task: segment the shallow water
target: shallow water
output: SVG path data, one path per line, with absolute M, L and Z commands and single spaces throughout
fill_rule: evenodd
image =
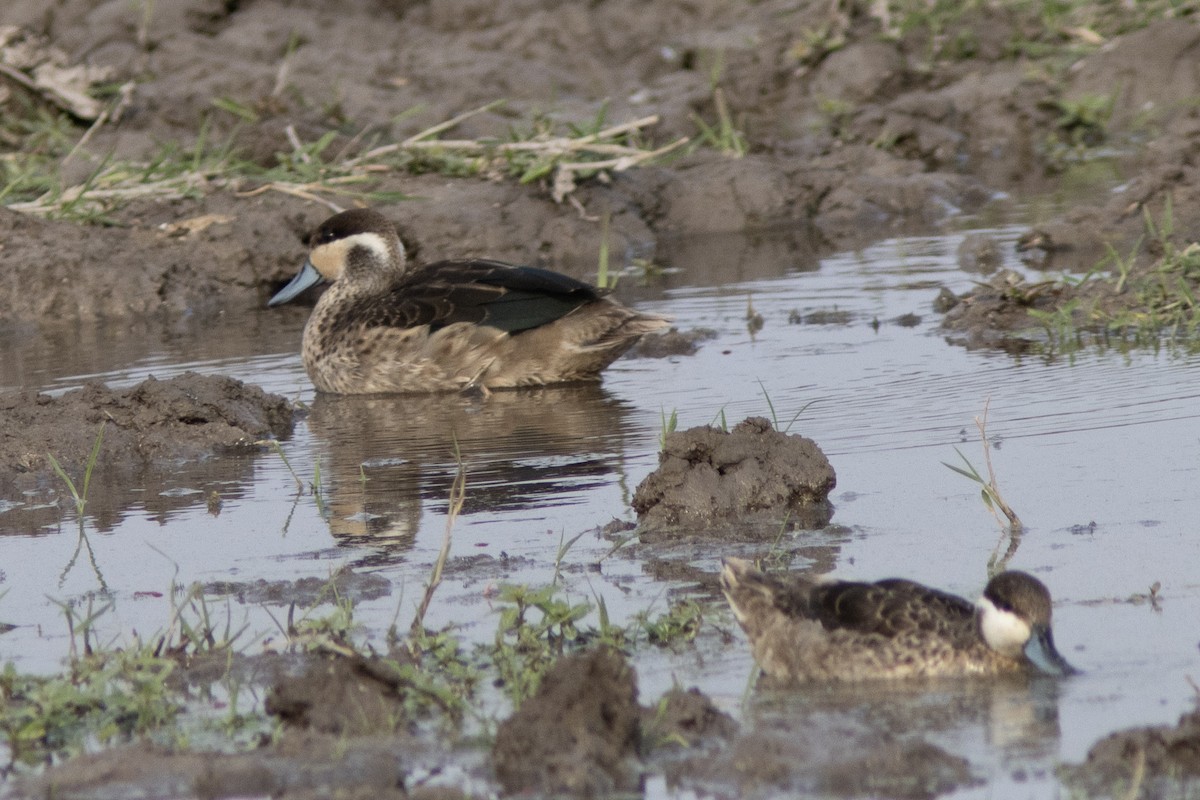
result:
M 954 265 L 959 235 L 901 238 L 815 261 L 769 239 L 690 241 L 660 285 L 642 289 L 631 276 L 619 292 L 646 310 L 670 313 L 683 331 L 705 326 L 718 332 L 695 356 L 620 360 L 600 386 L 492 396 L 491 400 L 315 397 L 296 354 L 304 309 L 231 315 L 218 326 L 182 322 L 170 332 L 147 326 L 0 333 L 0 388 L 33 387 L 57 393 L 94 377 L 119 386 L 192 369 L 234 376 L 308 404 L 312 411 L 282 448 L 304 491 L 281 457 L 268 453 L 247 457 L 226 474 L 199 466 L 175 472 L 144 501 L 85 530 L 90 559 L 69 513 L 60 526 L 30 531 L 11 522 L 22 509 L 0 506 L 0 620 L 21 626 L 0 638 L 0 654 L 25 670 L 54 670 L 69 642 L 59 603 L 107 589 L 116 603 L 100 627 L 110 637 L 161 629 L 168 617 L 170 583 L 324 578 L 344 563 L 372 570 L 393 582 L 393 595 L 360 602 L 355 615 L 378 641 L 395 616 L 407 625 L 441 543 L 457 443 L 468 471 L 467 502 L 453 532 L 453 563 L 426 619 L 429 626 L 458 623 L 466 640 L 487 641 L 495 634 L 494 589 L 500 582 L 546 584 L 562 544 L 583 533 L 560 561 L 567 591 L 576 603 L 601 596 L 616 623 L 689 589 L 690 583 L 654 580 L 648 549 L 619 549 L 592 529 L 629 512 L 632 489 L 655 465 L 662 419 L 675 410 L 681 428 L 763 414 L 819 442 L 838 472 L 830 530 L 789 534 L 783 545 L 809 554 L 844 578 L 908 577 L 972 597 L 983 586 L 989 557 L 1006 546 L 973 484 L 946 468 L 963 454 L 982 471 L 985 461 L 974 419 L 990 401 L 988 432 L 1001 490 L 1028 528 L 1008 565 L 1037 573 L 1053 590 L 1058 648 L 1085 674 L 1032 697 L 1022 692 L 944 705 L 965 711 L 933 721 L 919 698 L 902 700 L 901 727 L 968 758 L 985 784 L 957 792 L 961 797 L 1054 794 L 1053 765 L 1078 760 L 1105 733 L 1133 725 L 1173 722 L 1194 698 L 1200 601 L 1197 473 L 1200 469 L 1200 357 L 1089 352 L 1055 360 L 967 350 L 946 343 L 930 305 L 941 284 L 960 292 L 972 279 Z M 673 654 L 644 646 L 635 656 L 644 703 L 677 682 L 697 685 L 747 724 L 876 725 L 883 712 L 868 696 L 816 709 L 768 694 L 745 702 L 752 664 L 739 631 L 733 645 L 722 645 L 718 630 L 736 627 L 715 603 L 710 625 L 696 647 Z M 266 638 L 279 636 L 260 604 L 212 598 L 209 603 Z M 764 553 L 766 544 L 730 541 L 689 548 L 690 564 L 711 573 L 725 553 Z M 1161 606 L 1127 602 L 1161 581 Z M 987 230 L 1010 250 L 1018 228 Z M 216 517 L 207 512 L 204 499 L 213 490 L 225 501 Z M 760 331 L 747 326 L 748 306 L 764 320 Z

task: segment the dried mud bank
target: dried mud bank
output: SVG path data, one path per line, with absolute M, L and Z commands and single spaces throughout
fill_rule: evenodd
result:
M 137 13 L 121 0 L 15 0 L 6 10 L 6 21 L 46 37 L 73 62 L 103 69 L 130 90 L 62 169 L 63 186 L 82 184 L 106 158 L 151 161 L 172 141 L 186 151 L 201 135 L 263 171 L 294 161 L 345 162 L 375 144 L 397 142 L 470 110 L 486 107 L 443 134 L 457 140 L 506 140 L 547 127 L 658 117 L 644 133 L 657 146 L 688 136 L 701 145 L 691 153 L 582 181 L 567 203 L 553 202 L 548 178 L 520 186 L 489 172 L 451 178 L 466 169 L 421 157 L 402 169 L 369 174 L 372 189 L 414 197 L 388 206 L 419 259 L 482 255 L 590 273 L 607 216 L 611 251 L 618 259 L 673 259 L 665 237 L 695 232 L 791 231 L 797 249 L 847 247 L 911 228 L 929 229 L 1004 192 L 1045 185 L 1056 167 L 1042 145 L 1061 136 L 1059 102 L 1106 85 L 1127 86 L 1117 105 L 1152 102 L 1172 109 L 1160 86 L 1176 86 L 1191 22 L 1171 19 L 1148 39 L 1173 43 L 1150 59 L 1118 61 L 1103 50 L 1082 55 L 1070 73 L 1036 69 L 1026 51 L 1063 44 L 1060 35 L 1014 9 L 989 7 L 948 21 L 944 40 L 972 42 L 970 48 L 949 53 L 921 24 L 906 32 L 869 5 L 796 4 L 777 0 L 747 5 L 720 2 L 642 4 L 629 0 L 584 5 L 528 0 L 497 4 L 460 0 L 398 5 L 362 0 L 333 7 L 314 2 L 229 4 L 192 0 Z M 141 191 L 100 207 L 113 228 L 31 220 L 14 212 L 0 216 L 4 246 L 0 250 L 0 303 L 18 320 L 197 312 L 256 306 L 292 271 L 303 250 L 300 239 L 328 210 L 295 193 L 355 202 L 321 183 L 320 169 L 282 185 L 227 165 L 194 175 L 186 190 Z M 296 148 L 332 136 L 315 156 Z
M 1023 347 L 1014 334 L 1033 333 L 1033 338 L 1044 339 L 1044 323 L 1029 312 L 1057 313 L 1080 329 L 1117 331 L 1128 326 L 1126 316 L 1155 309 L 1153 296 L 1183 289 L 1184 294 L 1195 293 L 1198 277 L 1191 265 L 1192 248 L 1200 239 L 1200 167 L 1194 158 L 1200 143 L 1200 116 L 1193 99 L 1200 94 L 1200 70 L 1196 69 L 1196 53 L 1200 51 L 1200 26 L 1188 20 L 1167 20 L 1117 39 L 1073 67 L 1069 82 L 1076 96 L 1108 98 L 1112 106 L 1102 134 L 1110 159 L 1116 155 L 1117 172 L 1130 177 L 1110 191 L 1091 192 L 1066 211 L 1031 227 L 1018 242 L 1018 256 L 1029 266 L 1047 273 L 1046 281 L 1026 280 L 1004 273 L 949 303 L 944 325 L 953 340 L 972 346 Z M 1080 283 L 1053 279 L 1059 270 L 1083 274 L 1095 269 L 1101 278 Z
M 546 0 L 456 0 L 398 5 L 366 0 L 340 4 L 190 0 L 139 13 L 122 0 L 15 0 L 4 21 L 59 48 L 67 59 L 128 88 L 54 178 L 64 187 L 83 184 L 106 159 L 154 160 L 169 142 L 186 152 L 201 136 L 232 154 L 222 167 L 192 174 L 185 188 L 137 191 L 97 207 L 113 228 L 43 221 L 0 209 L 0 303 L 7 323 L 206 313 L 259 306 L 303 255 L 302 236 L 328 212 L 310 198 L 373 190 L 410 197 L 387 205 L 418 260 L 479 255 L 552 266 L 581 276 L 592 272 L 607 218 L 610 251 L 622 264 L 643 258 L 687 269 L 686 250 L 673 251 L 668 239 L 691 233 L 786 230 L 797 252 L 850 247 L 903 230 L 932 228 L 997 197 L 1057 188 L 1072 165 L 1114 155 L 1135 178 L 1095 206 L 1084 203 L 1028 232 L 1026 252 L 1041 265 L 1088 270 L 1112 247 L 1124 254 L 1144 231 L 1143 209 L 1161 217 L 1170 197 L 1172 238 L 1180 250 L 1200 237 L 1200 177 L 1192 160 L 1200 127 L 1196 58 L 1200 29 L 1189 17 L 1163 19 L 1124 34 L 1145 21 L 1117 15 L 1103 32 L 1048 26 L 1040 16 L 1000 3 L 905 26 L 874 4 L 797 4 L 776 0 L 745 5 L 720 2 L 563 4 Z M 268 171 L 293 162 L 334 167 L 381 143 L 396 143 L 473 109 L 481 109 L 440 134 L 458 141 L 505 141 L 595 120 L 659 119 L 641 133 L 655 146 L 689 137 L 702 146 L 656 162 L 581 180 L 567 202 L 553 201 L 549 176 L 521 186 L 490 168 L 421 154 L 400 167 L 364 174 L 370 185 L 334 189 L 316 169 L 279 183 Z M 1121 309 L 1130 296 L 1094 282 L 1033 292 L 1024 287 L 984 287 L 959 301 L 945 325 L 968 344 L 994 345 L 1031 322 L 1027 309 L 1061 309 L 1076 298 Z M 5 112 L 18 113 L 39 99 L 6 83 Z M 1152 245 L 1138 252 L 1135 269 L 1147 270 L 1157 256 Z M 328 135 L 331 139 L 312 155 L 302 148 Z M 39 147 L 9 132 L 17 146 Z

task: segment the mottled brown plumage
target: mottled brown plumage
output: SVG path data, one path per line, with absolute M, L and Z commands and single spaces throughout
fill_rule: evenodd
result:
M 392 223 L 376 212 L 360 208 L 333 216 L 312 235 L 310 257 L 294 280 L 270 300 L 270 306 L 286 302 L 322 279 L 333 283 L 318 302 L 304 330 L 302 350 L 306 369 L 318 390 L 336 393 L 421 393 L 462 390 L 470 388 L 497 389 L 599 379 L 599 373 L 646 333 L 668 326 L 668 318 L 636 312 L 608 298 L 592 286 L 559 273 L 482 259 L 445 261 L 408 269 L 403 248 Z
M 775 575 L 762 572 L 747 561 L 730 557 L 723 562 L 721 586 L 749 640 L 755 659 L 766 674 L 789 683 L 875 679 L 1014 674 L 1035 671 L 1061 675 L 1075 672 L 1054 648 L 1050 625 L 1051 609 L 1049 592 L 1035 577 L 1016 570 L 999 574 L 988 585 L 977 606 L 961 598 L 902 578 L 869 583 L 815 580 L 795 574 Z

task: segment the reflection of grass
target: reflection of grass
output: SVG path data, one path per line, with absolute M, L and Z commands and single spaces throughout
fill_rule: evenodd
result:
M 424 620 L 435 591 L 440 584 L 444 568 L 449 555 L 454 524 L 465 502 L 466 484 L 466 467 L 456 440 L 454 450 L 457 467 L 455 477 L 450 491 L 443 540 L 421 602 L 410 629 L 415 633 L 422 631 Z
M 52 454 L 46 454 L 55 473 L 64 483 L 68 489 L 73 499 L 78 517 L 82 520 L 87 501 L 88 492 L 92 475 L 97 461 L 103 439 L 104 423 L 101 422 L 93 447 L 85 464 L 82 491 L 77 488 L 75 483 Z
M 988 510 L 995 518 L 1001 530 L 1001 543 L 1008 540 L 1008 546 L 1002 556 L 999 552 L 999 544 L 989 560 L 988 569 L 990 576 L 1000 572 L 1015 553 L 1020 541 L 1023 525 L 1016 513 L 1007 503 L 1000 492 L 992 462 L 986 428 L 990 399 L 985 405 L 983 414 L 974 420 L 979 431 L 984 451 L 986 468 L 988 475 L 986 480 L 964 455 L 955 447 L 955 451 L 963 462 L 963 467 L 943 462 L 944 466 L 976 483 L 980 486 L 981 499 Z M 1007 526 L 1001 518 L 1001 514 L 1007 521 Z
M 97 462 L 103 439 L 104 423 L 101 423 L 93 447 L 85 464 L 82 488 L 77 487 L 73 480 L 54 456 L 48 453 L 47 457 L 56 475 L 63 481 L 72 497 L 75 506 L 78 529 L 78 538 L 74 552 L 61 573 L 60 586 L 74 566 L 81 551 L 86 548 L 89 561 L 103 591 L 107 592 L 107 585 L 96 561 L 95 556 L 86 533 L 84 513 L 87 503 L 91 479 Z

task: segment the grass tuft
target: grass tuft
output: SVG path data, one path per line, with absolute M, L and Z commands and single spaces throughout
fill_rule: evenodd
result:
M 55 473 L 65 484 L 73 499 L 78 517 L 82 520 L 87 502 L 88 493 L 91 480 L 98 458 L 102 443 L 105 423 L 101 422 L 93 447 L 85 464 L 83 479 L 82 492 L 77 488 L 74 482 L 54 456 L 48 453 L 47 457 Z

